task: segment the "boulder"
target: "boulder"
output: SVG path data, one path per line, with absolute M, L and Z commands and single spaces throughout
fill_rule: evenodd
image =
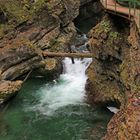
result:
M 62 62 L 58 59 L 53 58 L 49 58 L 41 62 L 44 64 L 44 67 L 41 68 L 36 71 L 40 72 L 38 73 L 45 77 L 47 77 L 48 80 L 52 80 L 57 79 L 62 72 L 63 68 L 62 67 Z
M 38 52 L 37 51 L 32 45 L 27 43 L 28 42 L 21 42 L 18 44 L 12 44 L 12 48 L 10 45 L 11 48 L 6 49 L 1 52 L 0 53 L 0 79 L 3 80 L 13 80 L 25 74 L 31 70 L 32 70 L 41 66 L 41 63 L 40 63 L 42 59 Z
M 17 92 L 21 89 L 22 85 L 22 81 L 7 81 L 3 80 L 5 81 L 0 81 L 0 104 L 1 104 L 9 99 L 13 96 L 17 94 Z

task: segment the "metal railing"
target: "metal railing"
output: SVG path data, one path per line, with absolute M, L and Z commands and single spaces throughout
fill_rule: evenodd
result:
M 105 9 L 113 11 L 113 12 L 119 16 L 120 16 L 124 17 L 125 17 L 130 20 L 132 20 L 132 18 L 134 19 L 136 23 L 139 30 L 140 32 L 140 9 L 138 9 L 136 8 L 136 4 L 135 0 L 134 0 L 133 7 L 131 5 L 129 1 L 128 7 L 124 7 L 123 5 L 118 4 L 116 0 L 100 0 L 103 5 Z M 124 8 L 127 12 L 126 14 L 125 12 L 125 16 L 124 15 L 124 13 L 121 13 L 119 9 L 121 8 Z M 113 4 L 110 4 L 111 3 Z M 128 8 L 128 11 L 127 10 Z

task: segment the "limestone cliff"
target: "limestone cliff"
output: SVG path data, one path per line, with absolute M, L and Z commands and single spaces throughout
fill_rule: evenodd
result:
M 110 102 L 115 102 L 118 104 L 122 103 L 124 99 L 124 93 L 125 91 L 124 84 L 121 77 L 120 79 L 121 70 L 120 66 L 121 67 L 125 53 L 129 48 L 129 45 L 127 39 L 128 34 L 127 27 L 117 25 L 118 23 L 114 19 L 107 16 L 105 16 L 102 21 L 93 28 L 89 33 L 90 41 L 89 39 L 89 44 L 91 52 L 93 52 L 95 56 L 95 58 L 90 66 L 87 71 L 87 74 L 89 78 L 87 84 L 88 94 L 90 101 L 99 104 L 107 104 Z
M 113 117 L 108 125 L 107 133 L 103 140 L 136 140 L 140 139 L 139 130 L 140 132 L 140 75 L 140 61 L 139 50 L 140 52 L 139 43 L 140 45 L 139 39 L 140 39 L 134 24 L 131 29 L 129 34 L 129 28 L 128 24 L 125 20 L 117 18 L 111 16 L 111 17 L 106 16 L 99 24 L 90 31 L 89 35 L 90 39 L 89 42 L 90 50 L 94 53 L 96 57 L 92 63 L 89 67 L 87 71 L 88 77 L 89 77 L 87 85 L 89 101 L 92 103 L 100 105 L 109 105 L 110 103 L 114 103 L 120 106 L 120 111 Z M 123 22 L 122 24 L 119 23 Z
M 113 140 L 111 139 L 118 140 L 116 139 L 123 140 L 139 140 L 140 138 L 140 93 L 140 48 L 140 41 L 139 43 L 140 37 L 136 29 L 135 23 L 131 26 L 130 35 L 128 39 L 131 45 L 130 49 L 129 50 L 126 55 L 127 56 L 123 64 L 123 68 L 122 72 L 127 76 L 123 76 L 122 78 L 124 82 L 125 87 L 127 87 L 127 89 L 125 93 L 126 99 L 125 106 L 121 107 L 120 111 L 114 116 L 108 125 L 108 130 L 106 136 L 102 139 L 107 140 Z
M 41 56 L 41 51 L 46 50 L 58 52 L 56 51 L 63 51 L 67 49 L 67 47 L 71 42 L 75 36 L 76 32 L 75 27 L 73 23 L 74 18 L 79 14 L 80 1 L 68 0 L 53 0 L 49 1 L 43 0 L 20 0 L 22 1 L 16 0 L 0 0 L 0 80 L 16 80 L 23 75 L 26 74 L 26 75 L 31 71 L 38 69 L 39 73 L 44 75 L 49 78 L 54 76 L 54 77 L 58 75 L 62 72 L 62 68 L 61 61 L 56 59 L 55 60 L 51 59 L 46 60 Z M 51 71 L 54 74 L 51 77 Z M 3 98 L 1 95 L 0 97 L 1 101 Z M 3 86 L 1 83 L 0 87 Z M 1 89 L 0 93 L 3 92 Z

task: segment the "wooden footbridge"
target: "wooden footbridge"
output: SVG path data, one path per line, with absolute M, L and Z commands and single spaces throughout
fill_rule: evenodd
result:
M 104 8 L 107 12 L 111 12 L 109 13 L 115 14 L 122 17 L 126 18 L 131 21 L 135 21 L 136 24 L 139 31 L 140 31 L 140 9 L 137 9 L 136 6 L 135 0 L 134 0 L 133 5 L 134 5 L 133 8 L 129 2 L 129 6 L 127 7 L 125 7 L 121 5 L 116 2 L 118 0 L 100 0 L 100 1 L 102 4 Z
M 135 4 L 134 2 L 134 7 L 132 8 L 129 3 L 129 7 L 125 7 L 117 3 L 116 0 L 100 0 L 100 2 L 101 2 L 103 6 L 106 11 L 117 15 L 127 19 L 131 21 L 135 21 L 135 22 L 137 26 L 139 32 L 140 30 L 140 9 L 137 9 L 135 5 Z M 73 59 L 72 62 L 74 62 L 74 59 L 72 58 L 93 58 L 95 57 L 93 53 L 72 53 L 72 51 L 69 52 L 71 53 L 63 53 L 49 52 L 45 51 L 42 53 L 43 57 L 69 57 Z M 135 0 L 134 1 L 135 3 Z

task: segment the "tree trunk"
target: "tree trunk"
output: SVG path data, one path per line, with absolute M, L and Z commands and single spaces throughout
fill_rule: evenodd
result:
M 44 52 L 42 53 L 44 57 L 68 57 L 72 58 L 70 57 L 79 58 L 92 58 L 95 56 L 91 53 L 67 53 L 57 52 L 59 53 L 51 52 Z

